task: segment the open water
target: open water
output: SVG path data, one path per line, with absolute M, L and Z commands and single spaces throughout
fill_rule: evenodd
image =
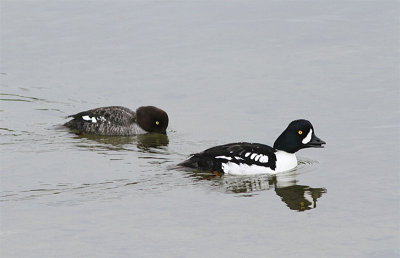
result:
M 0 121 L 1 125 L 0 228 L 1 257 L 400 257 L 399 157 L 400 150 L 399 1 L 394 1 L 95 1 L 0 1 L 1 48 L 1 82 Z M 303 118 L 312 121 L 317 135 L 328 143 L 324 149 L 306 149 L 298 152 L 299 166 L 293 171 L 276 176 L 213 176 L 188 170 L 176 169 L 175 165 L 194 153 L 219 144 L 242 141 L 257 142 L 271 145 L 291 120 Z M 169 113 L 170 123 L 167 136 L 154 135 L 114 137 L 78 136 L 61 127 L 67 115 L 106 105 L 121 105 L 134 109 L 142 105 L 155 105 Z

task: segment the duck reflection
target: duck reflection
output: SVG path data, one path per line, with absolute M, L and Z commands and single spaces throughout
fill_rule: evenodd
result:
M 169 142 L 168 136 L 164 134 L 151 133 L 147 134 L 133 136 L 103 136 L 84 134 L 86 135 L 77 135 L 73 138 L 79 139 L 79 147 L 92 148 L 99 148 L 116 151 L 117 150 L 130 150 L 129 145 L 136 144 L 137 148 L 145 152 L 151 152 L 152 149 L 158 149 L 163 147 L 168 146 Z M 82 139 L 88 140 L 90 141 L 82 142 Z
M 168 136 L 164 134 L 152 133 L 153 134 L 148 134 L 138 135 L 137 138 L 137 147 L 140 149 L 147 151 L 151 148 L 157 148 L 161 147 L 168 146 L 169 142 Z
M 287 206 L 292 210 L 303 211 L 312 209 L 316 207 L 317 201 L 323 194 L 327 192 L 325 188 L 313 188 L 308 186 L 302 185 L 294 185 L 290 186 L 281 188 L 275 188 L 276 194 L 281 197 L 281 200 L 286 203 Z
M 306 211 L 317 207 L 317 200 L 328 191 L 324 188 L 315 188 L 305 185 L 297 185 L 296 172 L 285 173 L 277 175 L 261 175 L 245 177 L 241 176 L 233 176 L 229 175 L 217 176 L 194 171 L 191 175 L 196 181 L 205 180 L 211 182 L 213 188 L 222 189 L 224 192 L 242 194 L 242 196 L 252 196 L 256 194 L 260 191 L 269 190 L 274 190 L 275 192 L 287 206 L 289 209 L 299 211 Z

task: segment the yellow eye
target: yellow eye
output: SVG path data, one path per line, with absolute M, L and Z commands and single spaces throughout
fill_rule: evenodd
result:
M 159 125 L 159 121 L 156 121 L 155 124 L 158 125 Z
M 298 132 L 299 136 L 300 135 L 303 133 L 300 129 Z

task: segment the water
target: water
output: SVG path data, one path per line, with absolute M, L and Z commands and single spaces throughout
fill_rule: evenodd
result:
M 399 181 L 399 103 L 399 3 L 395 1 L 296 2 L 268 1 L 243 2 L 239 1 L 1 1 L 1 207 L 1 257 L 373 257 L 395 257 L 399 255 L 400 232 Z M 327 142 L 326 148 L 301 150 L 298 154 L 300 164 L 295 170 L 278 176 L 215 176 L 174 167 L 190 154 L 218 144 L 240 141 L 259 142 L 271 145 L 290 121 L 304 117 L 312 122 L 319 137 Z M 128 137 L 78 136 L 59 126 L 66 121 L 65 116 L 87 109 L 107 105 L 121 105 L 134 109 L 142 105 L 155 105 L 167 111 L 171 122 L 166 136 L 151 135 Z

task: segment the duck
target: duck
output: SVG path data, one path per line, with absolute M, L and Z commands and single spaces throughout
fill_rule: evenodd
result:
M 128 108 L 121 106 L 106 106 L 83 111 L 73 115 L 70 115 L 66 118 L 73 118 L 64 124 L 66 127 L 78 132 L 80 134 L 91 134 L 105 136 L 129 136 L 150 133 L 155 133 L 166 134 L 166 130 L 168 126 L 169 120 L 167 113 L 163 110 L 154 106 L 141 106 L 134 111 Z
M 221 145 L 209 148 L 199 153 L 193 154 L 186 160 L 178 164 L 179 167 L 185 167 L 205 171 L 209 171 L 216 175 L 224 174 L 241 175 L 266 174 L 275 174 L 291 170 L 297 166 L 297 158 L 295 153 L 301 149 L 308 148 L 323 148 L 326 143 L 315 135 L 315 131 L 312 124 L 308 120 L 302 119 L 291 121 L 288 126 L 275 141 L 273 147 L 258 143 L 239 142 Z

